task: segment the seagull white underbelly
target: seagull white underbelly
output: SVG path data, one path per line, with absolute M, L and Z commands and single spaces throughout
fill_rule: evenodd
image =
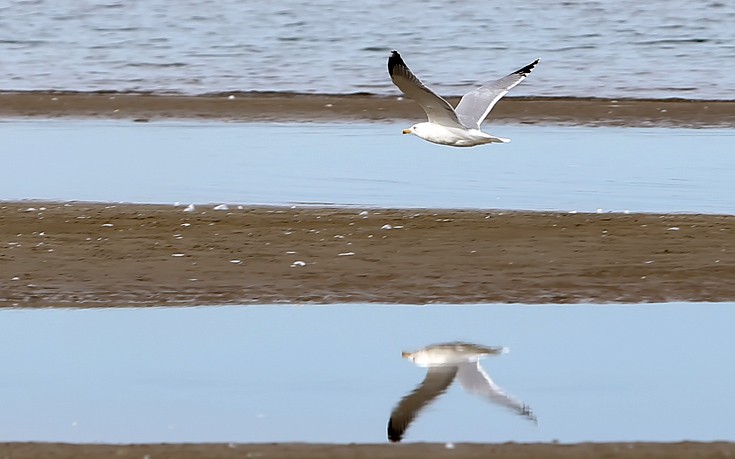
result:
M 492 136 L 477 129 L 464 129 L 453 127 L 447 127 L 433 123 L 420 123 L 424 125 L 420 131 L 414 133 L 423 139 L 433 143 L 461 147 L 468 147 L 497 142 L 502 143 L 509 142 L 509 139 L 505 139 Z

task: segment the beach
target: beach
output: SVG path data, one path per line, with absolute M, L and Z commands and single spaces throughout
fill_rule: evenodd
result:
M 547 444 L 420 444 L 386 445 L 276 444 L 169 444 L 147 445 L 77 445 L 53 443 L 32 443 L 0 444 L 0 454 L 13 459 L 28 459 L 44 457 L 90 459 L 104 457 L 173 457 L 187 459 L 252 457 L 317 459 L 322 458 L 370 458 L 379 457 L 389 459 L 432 458 L 485 458 L 490 457 L 503 459 L 550 458 L 607 458 L 611 457 L 631 459 L 664 457 L 671 458 L 703 458 L 726 457 L 735 453 L 735 444 L 721 442 L 705 443 L 683 442 L 679 443 L 611 443 L 605 444 L 583 443 L 571 445 Z
M 26 92 L 0 92 L 0 117 L 13 119 L 42 118 L 116 119 L 143 122 L 174 119 L 249 122 L 372 122 L 402 120 L 421 120 L 425 115 L 415 102 L 401 97 L 366 94 L 335 95 L 286 93 L 236 92 L 197 95 L 157 94 L 115 92 L 26 91 Z M 508 96 L 494 108 L 488 122 L 505 123 L 643 127 L 684 127 L 695 128 L 735 126 L 735 101 L 667 99 L 620 99 L 553 97 L 514 97 Z M 447 101 L 455 105 L 460 98 L 450 96 Z
M 313 207 L 254 207 L 214 210 L 214 206 L 201 206 L 189 213 L 183 207 L 156 205 L 22 202 L 0 204 L 0 258 L 4 280 L 0 289 L 0 307 L 93 307 L 288 303 L 352 303 L 357 302 L 419 304 L 444 303 L 581 303 L 696 301 L 735 301 L 734 271 L 735 255 L 731 249 L 735 217 L 724 215 L 595 214 L 540 212 L 317 208 Z

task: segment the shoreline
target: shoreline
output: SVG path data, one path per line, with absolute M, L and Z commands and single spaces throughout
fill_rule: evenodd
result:
M 274 443 L 266 444 L 219 443 L 205 444 L 188 443 L 178 444 L 129 444 L 121 445 L 99 444 L 36 443 L 0 443 L 0 455 L 15 459 L 28 459 L 53 457 L 58 459 L 67 458 L 84 459 L 122 457 L 174 457 L 184 459 L 193 459 L 217 457 L 221 459 L 251 457 L 315 459 L 373 457 L 401 459 L 420 458 L 436 459 L 461 457 L 466 458 L 528 459 L 542 457 L 551 459 L 626 458 L 632 459 L 657 457 L 680 458 L 728 457 L 735 454 L 735 442 L 697 442 L 685 441 L 667 443 L 637 442 L 586 443 L 568 444 L 539 443 L 531 444 L 506 443 L 498 444 L 460 443 L 448 445 L 444 443 L 369 444 Z
M 246 206 L 222 211 L 199 205 L 194 213 L 174 205 L 23 202 L 0 202 L 0 307 L 97 307 L 371 303 L 404 304 L 438 304 L 513 303 L 535 304 L 703 302 L 735 301 L 735 251 L 731 251 L 735 220 L 734 215 L 678 214 L 589 214 L 552 212 Z
M 237 92 L 190 95 L 111 92 L 28 91 L 24 92 L 0 92 L 0 119 L 108 119 L 144 122 L 166 120 L 199 120 L 249 122 L 388 122 L 421 120 L 426 115 L 414 101 L 397 96 L 384 96 L 359 93 L 342 95 L 320 94 Z M 495 106 L 487 123 L 506 123 L 599 126 L 693 128 L 720 128 L 735 127 L 735 100 L 637 99 L 608 99 L 561 97 L 505 97 Z M 458 103 L 459 97 L 449 97 L 448 101 L 453 104 Z

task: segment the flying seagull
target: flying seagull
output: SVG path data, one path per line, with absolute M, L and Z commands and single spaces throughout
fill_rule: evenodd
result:
M 511 140 L 490 135 L 481 131 L 480 126 L 496 103 L 511 89 L 525 79 L 538 64 L 539 59 L 524 67 L 504 77 L 465 94 L 455 108 L 429 88 L 414 75 L 405 63 L 398 51 L 393 50 L 388 60 L 388 71 L 394 84 L 407 96 L 415 100 L 427 114 L 428 122 L 421 122 L 403 130 L 403 134 L 413 134 L 427 141 L 444 145 L 466 147 L 496 142 L 505 143 Z
M 497 355 L 507 352 L 507 348 L 497 347 L 488 347 L 462 342 L 451 342 L 428 346 L 415 352 L 403 352 L 402 356 L 411 360 L 418 366 L 428 368 L 427 374 L 419 386 L 403 398 L 392 411 L 387 430 L 389 440 L 393 442 L 401 441 L 410 424 L 418 415 L 421 410 L 446 391 L 456 378 L 467 392 L 483 397 L 489 401 L 503 406 L 536 423 L 537 419 L 528 406 L 506 394 L 500 387 L 493 382 L 480 366 L 479 360 L 489 355 Z

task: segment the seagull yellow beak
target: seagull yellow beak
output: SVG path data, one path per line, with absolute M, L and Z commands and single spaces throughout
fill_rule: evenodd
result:
M 404 351 L 403 353 L 402 351 L 402 357 L 405 358 L 410 358 L 412 355 L 412 353 Z M 404 132 L 405 134 L 405 131 Z
M 402 132 L 404 134 L 410 134 L 411 132 L 411 130 L 409 129 L 403 129 Z

